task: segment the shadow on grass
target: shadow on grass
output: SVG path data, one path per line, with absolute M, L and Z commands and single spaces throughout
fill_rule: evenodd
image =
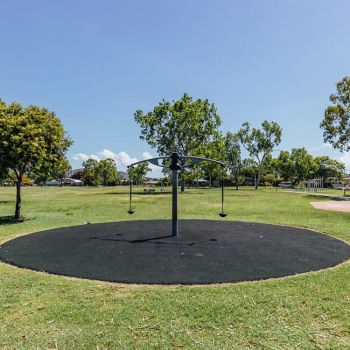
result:
M 348 196 L 342 197 L 344 196 L 339 196 L 329 195 L 325 194 L 321 196 L 312 194 L 305 195 L 306 198 L 315 199 L 316 199 L 319 201 L 325 200 L 342 201 L 349 201 L 350 198 Z M 347 199 L 349 200 L 346 200 Z
M 148 193 L 135 190 L 137 191 L 134 191 L 133 189 L 132 194 L 135 195 L 160 195 L 171 194 L 171 192 L 169 191 L 158 192 L 154 192 Z M 106 192 L 105 195 L 124 195 L 129 196 L 129 192 Z
M 19 219 L 14 219 L 14 217 L 12 216 L 3 216 L 1 217 L 0 218 L 0 226 L 5 225 L 10 225 L 24 223 L 22 222 L 26 221 L 30 219 L 23 218 L 23 217 Z

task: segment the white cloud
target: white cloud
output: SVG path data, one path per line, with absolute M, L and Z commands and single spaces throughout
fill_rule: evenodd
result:
M 71 156 L 73 160 L 79 162 L 83 162 L 91 158 L 99 161 L 101 159 L 98 156 L 93 154 L 89 155 L 88 155 L 84 153 L 76 153 L 78 154 L 74 154 Z
M 310 152 L 323 150 L 324 149 L 332 149 L 332 148 L 331 144 L 327 143 L 325 143 L 319 146 L 315 147 L 309 149 Z
M 139 160 L 135 157 L 130 156 L 129 154 L 124 151 L 123 151 L 116 153 L 108 149 L 103 149 L 102 151 L 97 154 L 104 159 L 109 158 L 114 159 L 119 166 L 127 166 L 130 164 L 138 161 Z
M 88 155 L 83 153 L 77 153 L 79 154 L 74 154 L 71 156 L 74 161 L 84 161 L 88 159 Z
M 92 154 L 89 156 L 89 158 L 99 161 L 101 160 L 99 156 Z
M 97 154 L 103 158 L 108 158 L 115 159 L 117 158 L 117 154 L 112 151 L 107 149 L 103 149 L 102 151 Z
M 129 155 L 127 152 L 123 151 L 116 153 L 108 149 L 103 149 L 103 150 L 94 154 L 90 154 L 90 155 L 83 153 L 72 154 L 70 157 L 74 161 L 82 163 L 83 162 L 90 158 L 95 159 L 99 161 L 102 159 L 110 158 L 115 160 L 119 170 L 125 170 L 128 165 L 138 161 L 138 158 Z M 148 175 L 158 177 L 162 176 L 161 170 L 162 169 L 150 163 L 149 165 L 152 171 L 153 172 Z M 142 159 L 148 159 L 154 157 L 147 151 L 142 152 Z
M 117 154 L 115 159 L 117 163 L 118 166 L 118 164 L 121 165 L 126 166 L 130 164 L 138 161 L 138 159 L 133 157 L 132 157 L 124 151 L 122 151 Z

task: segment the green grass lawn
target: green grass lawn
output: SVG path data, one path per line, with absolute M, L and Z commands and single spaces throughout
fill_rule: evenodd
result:
M 334 268 L 292 277 L 256 282 L 192 287 L 176 286 L 159 287 L 155 286 L 132 286 L 82 280 L 51 275 L 20 269 L 0 262 L 0 349 L 218 349 L 350 349 L 350 264 L 347 262 Z M 170 207 L 170 195 L 163 193 L 144 195 L 141 189 L 135 197 L 136 213 L 131 217 L 126 213 L 128 205 L 127 188 L 23 188 L 23 215 L 29 219 L 20 223 L 13 223 L 6 218 L 14 212 L 14 188 L 0 188 L 0 243 L 22 234 L 56 227 L 82 224 L 88 220 L 92 223 L 135 219 L 169 219 Z M 335 212 L 320 211 L 312 208 L 309 201 L 327 200 L 308 193 L 302 194 L 264 189 L 257 191 L 245 189 L 237 191 L 229 189 L 226 193 L 226 210 L 229 215 L 224 219 L 284 224 L 314 229 L 350 242 L 350 214 Z M 220 193 L 218 189 L 189 191 L 179 196 L 179 218 L 196 218 L 219 219 L 220 203 Z

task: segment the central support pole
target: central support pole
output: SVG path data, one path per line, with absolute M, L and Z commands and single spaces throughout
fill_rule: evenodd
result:
M 172 153 L 171 157 L 171 161 L 170 170 L 172 170 L 172 236 L 178 236 L 178 196 L 177 198 L 178 192 L 178 172 L 181 168 L 178 163 L 179 161 L 179 157 L 178 153 Z
M 177 199 L 178 191 L 178 171 L 176 170 L 172 170 L 172 236 L 178 236 L 178 197 Z

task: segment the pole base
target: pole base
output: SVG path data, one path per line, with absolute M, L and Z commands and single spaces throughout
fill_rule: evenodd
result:
M 129 215 L 130 214 L 132 214 L 136 211 L 132 209 L 128 210 Z
M 227 215 L 228 214 L 224 212 L 220 212 L 219 215 L 222 217 L 226 217 Z

